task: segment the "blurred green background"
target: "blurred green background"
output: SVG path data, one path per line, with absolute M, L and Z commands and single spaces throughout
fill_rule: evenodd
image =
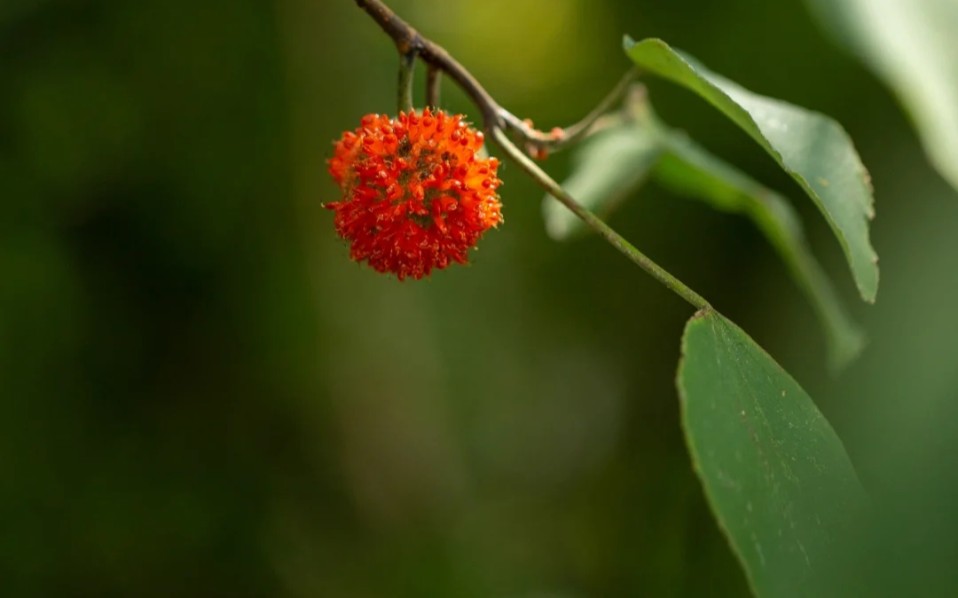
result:
M 338 197 L 324 165 L 335 139 L 368 112 L 393 112 L 396 55 L 389 39 L 349 0 L 71 0 L 3 0 L 0 20 L 0 596 L 745 596 L 745 580 L 708 511 L 682 441 L 673 379 L 687 306 L 596 238 L 560 245 L 547 239 L 540 220 L 540 191 L 509 164 L 502 171 L 506 225 L 484 237 L 470 267 L 450 268 L 424 281 L 400 283 L 350 262 L 321 203 Z M 651 99 L 664 119 L 797 203 L 815 247 L 871 339 L 863 357 L 841 376 L 829 376 L 814 316 L 761 236 L 745 221 L 647 187 L 614 216 L 612 224 L 752 334 L 810 392 L 843 438 L 882 515 L 863 571 L 884 573 L 874 587 L 898 596 L 919 583 L 927 596 L 958 592 L 958 349 L 958 196 L 930 168 L 904 115 L 886 89 L 828 38 L 801 1 L 395 0 L 390 5 L 459 58 L 507 108 L 547 129 L 582 116 L 627 69 L 620 36 L 660 36 L 752 90 L 828 113 L 847 126 L 874 178 L 878 214 L 872 239 L 881 258 L 882 288 L 873 308 L 858 303 L 837 245 L 811 203 L 756 145 L 690 93 L 651 81 Z M 477 116 L 459 92 L 445 86 L 446 107 Z M 545 165 L 560 180 L 569 160 L 560 153 Z

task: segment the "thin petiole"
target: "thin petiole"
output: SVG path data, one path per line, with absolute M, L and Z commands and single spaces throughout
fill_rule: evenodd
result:
M 426 92 L 426 97 L 425 101 L 426 105 L 434 109 L 439 107 L 439 103 L 441 87 L 441 77 L 442 71 L 434 65 L 430 64 L 427 69 Z
M 400 53 L 400 61 L 398 77 L 397 103 L 399 112 L 410 112 L 413 108 L 413 84 L 415 67 L 415 63 L 418 52 L 414 47 L 406 52 Z
M 580 204 L 511 141 L 504 131 L 498 128 L 492 128 L 492 137 L 505 153 L 513 160 L 547 192 L 568 208 L 585 223 L 630 260 L 697 309 L 711 309 L 711 305 L 702 297 L 643 253 L 602 220 Z

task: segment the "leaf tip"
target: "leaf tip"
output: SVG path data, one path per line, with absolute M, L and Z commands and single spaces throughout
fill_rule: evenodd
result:
M 841 338 L 834 339 L 829 343 L 828 360 L 827 360 L 829 372 L 833 375 L 839 374 L 858 358 L 868 343 L 868 338 L 862 331 L 857 328 L 853 328 L 846 331 Z
M 861 296 L 864 302 L 871 304 L 875 304 L 879 284 L 880 274 L 878 266 L 878 255 L 872 252 L 869 263 L 870 269 L 873 273 L 873 277 L 869 281 L 861 283 L 857 285 Z

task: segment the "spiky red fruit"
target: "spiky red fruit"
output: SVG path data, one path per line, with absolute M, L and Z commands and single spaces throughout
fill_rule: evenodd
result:
M 483 134 L 464 123 L 461 116 L 426 110 L 420 116 L 413 112 L 401 113 L 396 119 L 374 114 L 363 117 L 360 128 L 342 135 L 329 162 L 329 171 L 342 190 L 343 200 L 324 204 L 335 213 L 335 226 L 339 235 L 349 242 L 351 259 L 367 263 L 379 272 L 393 273 L 401 280 L 407 277 L 419 279 L 454 262 L 467 263 L 468 253 L 485 231 L 503 221 L 497 190 L 501 182 L 497 177 L 498 160 L 476 156 L 483 144 Z

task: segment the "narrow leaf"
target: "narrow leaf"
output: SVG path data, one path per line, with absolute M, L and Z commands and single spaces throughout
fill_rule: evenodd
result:
M 909 112 L 920 134 L 926 150 L 935 166 L 954 188 L 958 189 L 958 35 L 958 3 L 954 0 L 806 0 L 834 30 L 838 39 L 851 45 L 866 63 L 890 86 Z
M 661 40 L 649 39 L 637 43 L 626 39 L 626 50 L 631 59 L 647 72 L 659 75 L 692 90 L 718 109 L 746 132 L 778 162 L 780 166 L 796 180 L 822 212 L 842 246 L 861 296 L 872 303 L 877 292 L 878 280 L 877 257 L 869 242 L 868 220 L 873 217 L 873 199 L 868 175 L 846 133 L 836 122 L 820 114 L 750 92 L 730 81 L 709 71 L 693 59 L 674 50 Z
M 743 331 L 715 311 L 702 311 L 689 320 L 683 339 L 683 357 L 677 379 L 687 444 L 708 501 L 742 565 L 754 591 L 760 596 L 805 596 L 838 595 L 834 586 L 834 565 L 867 500 L 840 439 L 800 386 Z

